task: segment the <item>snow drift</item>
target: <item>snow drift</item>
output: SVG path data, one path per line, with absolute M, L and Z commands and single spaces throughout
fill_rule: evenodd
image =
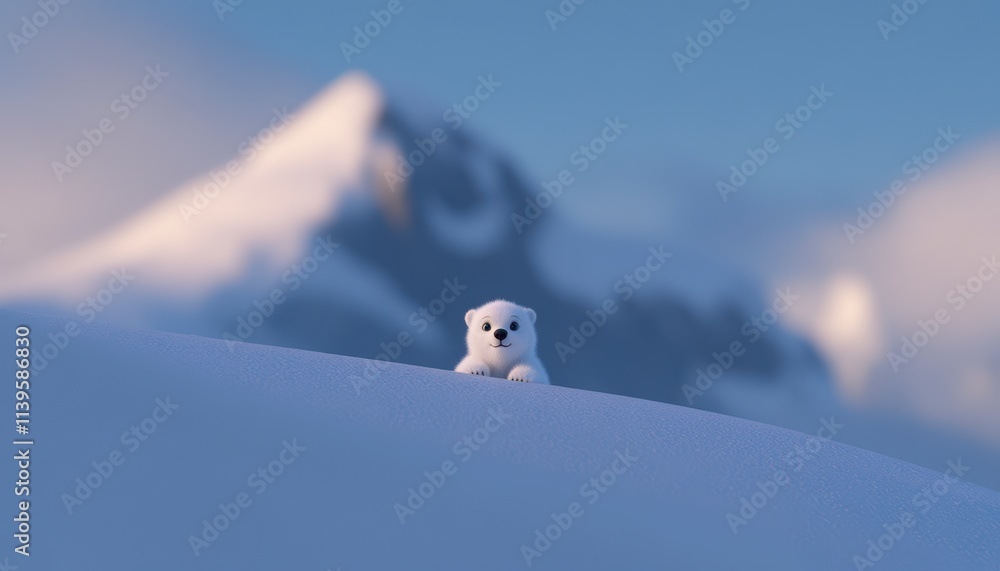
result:
M 157 569 L 567 569 L 851 569 L 872 560 L 879 569 L 989 569 L 1000 565 L 1000 494 L 920 467 L 813 436 L 712 413 L 614 395 L 472 377 L 439 370 L 288 349 L 100 325 L 67 330 L 65 320 L 0 311 L 0 326 L 11 349 L 15 327 L 28 324 L 37 356 L 31 391 L 31 434 L 37 450 L 32 469 L 32 558 L 22 568 Z M 817 430 L 836 431 L 836 419 L 816 418 Z M 13 411 L 12 390 L 4 392 L 5 410 Z

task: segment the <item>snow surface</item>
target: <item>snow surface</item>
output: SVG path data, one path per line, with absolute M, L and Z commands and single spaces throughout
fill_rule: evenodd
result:
M 526 568 L 522 547 L 576 501 L 583 514 L 530 565 L 534 569 L 854 569 L 854 560 L 906 510 L 915 514 L 916 523 L 876 563 L 876 569 L 996 569 L 1000 564 L 1000 494 L 965 482 L 954 483 L 924 514 L 914 506 L 913 497 L 942 478 L 942 474 L 835 442 L 827 442 L 796 472 L 784 457 L 810 441 L 806 434 L 703 411 L 601 393 L 480 378 L 396 363 L 365 377 L 373 361 L 304 351 L 100 325 L 85 327 L 32 377 L 32 557 L 11 561 L 26 569 L 280 569 L 295 570 L 416 569 L 450 570 Z M 40 351 L 66 325 L 64 320 L 2 311 L 0 327 L 11 349 L 16 325 L 31 325 L 33 345 Z M 791 478 L 735 535 L 725 518 L 780 468 Z M 449 460 L 457 469 L 403 525 L 393 507 Z M 188 541 L 242 492 L 251 502 L 197 557 Z M 117 449 L 125 460 L 69 514 L 63 497 Z M 159 398 L 179 406 L 132 452 L 121 435 L 150 416 Z M 591 503 L 581 487 L 611 466 L 618 452 L 639 458 Z M 264 490 L 247 480 L 253 472 L 280 459 L 285 440 L 305 447 Z M 491 410 L 510 415 L 475 451 L 457 454 L 455 443 L 485 427 Z M 13 390 L 7 390 L 3 410 L 13 411 Z

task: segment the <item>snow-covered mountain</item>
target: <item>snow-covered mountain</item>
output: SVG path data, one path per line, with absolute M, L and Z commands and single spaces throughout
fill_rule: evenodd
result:
M 349 75 L 323 92 L 299 112 L 287 115 L 277 110 L 268 131 L 273 140 L 261 138 L 224 165 L 182 185 L 124 223 L 46 259 L 2 282 L 0 299 L 47 299 L 71 308 L 108 282 L 110 270 L 124 268 L 138 276 L 143 295 L 161 301 L 198 302 L 225 285 L 252 281 L 251 265 L 263 273 L 279 273 L 299 257 L 312 232 L 338 210 L 347 192 L 360 184 L 364 157 L 368 150 L 368 141 L 381 110 L 381 94 L 365 76 Z M 133 303 L 132 310 L 141 315 L 142 309 Z
M 181 186 L 120 226 L 13 275 L 0 286 L 0 302 L 14 306 L 75 314 L 81 303 L 104 287 L 117 269 L 135 277 L 96 317 L 102 321 L 368 357 L 386 353 L 402 332 L 412 334 L 414 344 L 388 356 L 393 360 L 449 369 L 463 353 L 463 311 L 490 299 L 504 297 L 538 309 L 542 355 L 556 382 L 670 402 L 684 402 L 683 383 L 695 383 L 697 369 L 707 367 L 735 341 L 744 340 L 749 311 L 734 300 L 705 312 L 662 285 L 689 263 L 668 244 L 623 243 L 573 228 L 553 209 L 525 213 L 540 191 L 527 183 L 510 159 L 463 128 L 457 129 L 434 113 L 404 112 L 366 76 L 355 74 L 342 78 L 297 112 L 252 159 L 241 155 L 238 174 L 227 173 L 226 165 Z M 763 336 L 732 363 L 727 375 L 753 378 L 765 387 L 793 368 L 798 387 L 783 386 L 781 390 L 826 391 L 823 369 L 806 344 L 778 329 Z M 606 263 L 602 297 L 592 300 L 560 286 L 552 268 L 587 267 L 598 256 L 620 260 L 622 275 Z M 262 316 L 275 289 L 283 300 L 271 315 Z M 564 246 L 545 249 L 544 240 L 555 233 Z M 511 220 L 516 213 L 531 222 L 519 226 Z M 715 402 L 710 390 L 702 402 Z M 611 302 L 614 314 L 600 309 Z

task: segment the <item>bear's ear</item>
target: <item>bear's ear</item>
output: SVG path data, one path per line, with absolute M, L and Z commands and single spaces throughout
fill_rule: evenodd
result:
M 469 309 L 465 315 L 465 321 L 467 325 L 467 326 L 471 326 L 472 319 L 474 318 L 476 310 L 474 309 Z
M 533 325 L 536 321 L 536 313 L 533 309 L 529 308 L 525 308 L 529 320 Z

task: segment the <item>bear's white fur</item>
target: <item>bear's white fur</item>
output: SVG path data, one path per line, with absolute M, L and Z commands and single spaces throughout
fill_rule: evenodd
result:
M 516 381 L 549 384 L 548 376 L 536 353 L 537 338 L 535 328 L 536 314 L 534 310 L 503 300 L 496 300 L 468 311 L 465 316 L 467 331 L 466 339 L 468 350 L 467 356 L 457 365 L 455 370 L 463 373 L 504 378 Z

